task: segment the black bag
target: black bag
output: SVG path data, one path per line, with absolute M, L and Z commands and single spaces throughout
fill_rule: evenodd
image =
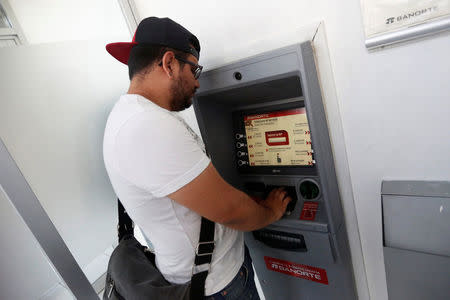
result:
M 153 300 L 199 300 L 204 298 L 204 286 L 206 278 L 208 274 L 214 248 L 214 222 L 208 220 L 202 217 L 199 243 L 197 249 L 191 282 L 184 284 L 172 284 L 165 280 L 165 279 L 155 265 L 155 256 L 148 248 L 141 245 L 134 237 L 133 223 L 125 211 L 120 201 L 118 201 L 119 215 L 119 224 L 118 228 L 119 244 L 114 250 L 109 260 L 106 278 L 105 293 L 104 291 L 103 300 L 136 300 L 140 299 Z

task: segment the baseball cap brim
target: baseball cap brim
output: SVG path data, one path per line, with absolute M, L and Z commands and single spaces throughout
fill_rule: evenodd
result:
M 106 50 L 115 58 L 119 61 L 126 65 L 128 64 L 128 61 L 131 49 L 136 45 L 139 43 L 133 42 L 119 42 L 117 43 L 111 43 L 106 45 Z

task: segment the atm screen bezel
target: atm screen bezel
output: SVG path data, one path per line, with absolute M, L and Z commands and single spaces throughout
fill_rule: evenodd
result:
M 233 112 L 233 118 L 234 136 L 238 133 L 245 133 L 244 116 L 281 111 L 299 108 L 305 108 L 308 114 L 308 110 L 305 106 L 304 97 L 298 97 L 300 98 L 287 99 L 280 103 L 275 104 L 271 103 L 263 103 L 259 105 L 252 105 L 252 107 L 243 107 L 239 108 Z M 239 166 L 237 154 L 238 149 L 234 145 L 234 150 L 235 164 L 239 173 L 243 174 L 264 175 L 316 175 L 317 171 L 316 164 L 309 166 L 251 166 L 247 165 Z M 312 133 L 311 134 L 311 146 L 314 151 L 314 145 Z M 311 130 L 310 122 L 310 118 L 308 118 L 308 125 Z M 245 139 L 245 144 L 247 144 L 247 140 Z M 315 158 L 313 152 L 313 161 Z

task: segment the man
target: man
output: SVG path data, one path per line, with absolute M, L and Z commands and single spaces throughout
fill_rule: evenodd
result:
M 201 216 L 215 222 L 215 246 L 209 273 L 205 283 L 205 293 L 208 299 L 259 299 L 254 283 L 250 257 L 244 250 L 243 231 L 250 231 L 264 227 L 281 218 L 290 199 L 282 188 L 273 190 L 266 199 L 258 203 L 244 193 L 234 188 L 222 179 L 206 154 L 202 141 L 176 113 L 190 106 L 195 92 L 199 86 L 198 77 L 202 69 L 198 64 L 200 45 L 198 39 L 182 26 L 167 18 L 149 17 L 140 23 L 131 43 L 116 43 L 107 45 L 108 52 L 129 67 L 130 86 L 127 94 L 121 97 L 110 113 L 105 130 L 104 143 L 104 158 L 107 171 L 115 191 L 132 219 L 152 242 L 155 251 L 157 267 L 168 281 L 174 283 L 186 283 L 191 279 L 195 253 L 199 237 Z

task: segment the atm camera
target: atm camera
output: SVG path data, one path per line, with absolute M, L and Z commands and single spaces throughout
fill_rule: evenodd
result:
M 236 72 L 233 74 L 235 79 L 237 80 L 241 80 L 242 78 L 242 74 L 240 72 Z

